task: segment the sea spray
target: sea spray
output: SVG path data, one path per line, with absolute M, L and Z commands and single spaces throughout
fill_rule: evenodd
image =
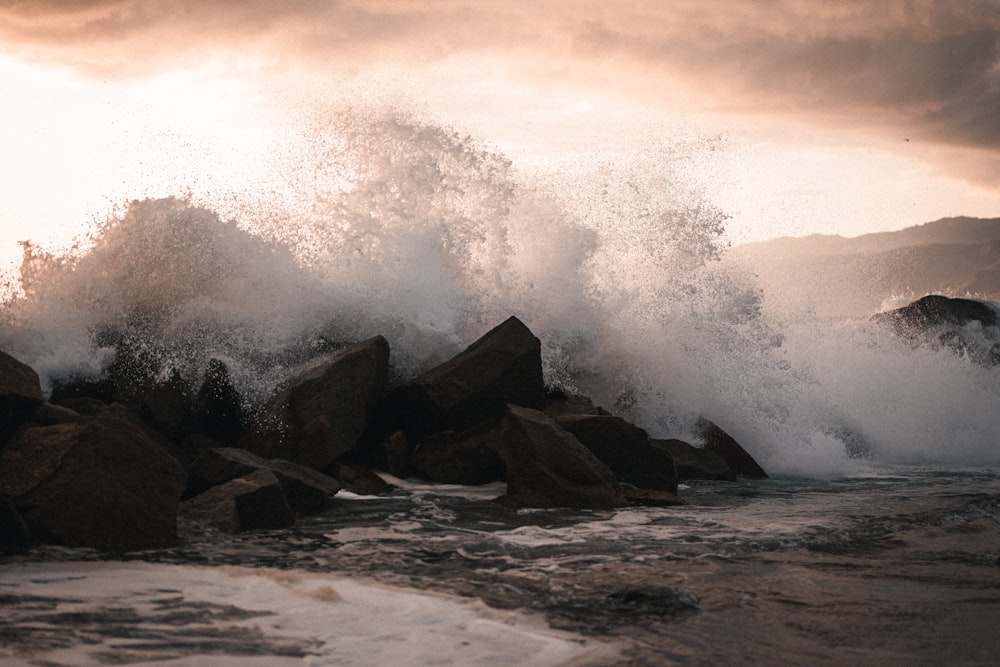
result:
M 403 379 L 447 358 L 507 316 L 517 315 L 541 338 L 547 383 L 583 393 L 661 437 L 687 437 L 696 417 L 707 416 L 737 437 L 770 472 L 834 477 L 883 462 L 988 464 L 998 462 L 998 372 L 941 350 L 914 349 L 869 321 L 831 321 L 779 309 L 755 284 L 752 274 L 717 261 L 726 252 L 725 215 L 682 175 L 683 163 L 650 153 L 625 164 L 603 163 L 570 182 L 525 175 L 502 156 L 461 133 L 400 113 L 334 113 L 314 133 L 298 164 L 281 175 L 281 187 L 215 203 L 207 196 L 137 200 L 96 229 L 76 250 L 55 257 L 27 244 L 21 273 L 22 293 L 4 302 L 0 346 L 38 369 L 47 387 L 71 377 L 98 377 L 124 346 L 163 380 L 177 374 L 195 383 L 213 358 L 224 361 L 250 406 L 259 405 L 292 366 L 320 352 L 381 333 L 390 340 L 395 377 Z

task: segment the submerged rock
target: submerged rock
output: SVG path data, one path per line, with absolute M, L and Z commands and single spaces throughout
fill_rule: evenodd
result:
M 538 409 L 544 408 L 545 396 L 541 362 L 541 343 L 519 319 L 511 317 L 476 341 L 457 356 L 393 390 L 388 397 L 388 404 L 399 425 L 415 443 L 431 433 L 460 430 L 503 416 L 508 404 Z
M 551 508 L 558 507 L 605 509 L 624 506 L 628 504 L 613 472 L 571 434 L 559 426 L 557 422 L 539 411 L 511 405 L 501 423 L 505 433 L 500 451 L 506 467 L 507 491 L 498 501 L 509 507 Z
M 669 506 L 679 506 L 688 504 L 682 498 L 675 493 L 667 491 L 638 488 L 623 484 L 622 488 L 625 498 L 633 504 L 640 505 L 664 507 Z
M 249 440 L 248 449 L 264 458 L 288 460 L 318 470 L 323 470 L 359 444 L 383 391 L 388 371 L 389 347 L 385 338 L 377 336 L 339 353 L 327 355 L 311 362 L 307 368 L 287 381 L 284 386 L 264 408 Z
M 31 530 L 33 538 L 67 545 L 116 552 L 169 546 L 176 542 L 176 515 L 185 475 L 179 463 L 154 444 L 136 427 L 117 419 L 79 417 L 75 421 L 23 429 L 0 454 L 0 493 L 9 496 Z

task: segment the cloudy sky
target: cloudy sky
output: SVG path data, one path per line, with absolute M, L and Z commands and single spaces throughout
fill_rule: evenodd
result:
M 688 152 L 691 175 L 728 215 L 733 241 L 818 232 L 850 235 L 917 224 L 948 215 L 1000 216 L 1000 3 L 995 0 L 573 0 L 494 1 L 172 0 L 0 0 L 0 263 L 12 261 L 21 239 L 62 238 L 129 198 L 251 187 L 266 177 L 266 158 L 284 128 L 331 103 L 347 100 L 404 105 L 474 135 L 527 169 L 564 169 L 594 159 L 626 159 L 630 153 L 663 146 Z

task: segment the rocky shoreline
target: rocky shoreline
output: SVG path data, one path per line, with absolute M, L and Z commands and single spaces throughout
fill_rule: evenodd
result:
M 643 429 L 593 404 L 591 399 L 544 386 L 540 341 L 518 318 L 510 317 L 453 358 L 405 382 L 389 387 L 390 345 L 381 335 L 316 357 L 289 374 L 262 409 L 250 415 L 222 360 L 212 359 L 199 386 L 191 387 L 175 374 L 164 381 L 134 352 L 123 346 L 100 381 L 70 380 L 56 385 L 46 400 L 35 370 L 0 351 L 0 552 L 21 553 L 35 544 L 51 543 L 115 553 L 167 547 L 178 542 L 177 520 L 195 522 L 228 532 L 288 527 L 301 515 L 323 511 L 341 489 L 368 496 L 392 489 L 376 471 L 443 484 L 479 485 L 502 480 L 507 491 L 495 501 L 507 508 L 613 508 L 636 504 L 668 506 L 685 503 L 677 494 L 679 481 L 767 477 L 747 451 L 719 426 L 703 418 L 694 428 L 695 443 L 651 438 Z M 997 328 L 993 309 L 967 300 L 927 297 L 906 308 L 875 319 L 909 341 L 943 345 L 980 363 L 996 363 L 998 345 L 984 351 L 972 350 L 962 327 Z
M 689 479 L 735 479 L 737 475 L 764 476 L 764 472 L 732 438 L 709 421 L 699 424 L 701 443 L 651 439 L 644 430 L 596 406 L 587 398 L 544 387 L 540 340 L 513 316 L 483 336 L 456 357 L 396 387 L 387 387 L 390 347 L 381 335 L 315 358 L 291 374 L 257 415 L 249 415 L 222 362 L 212 359 L 201 385 L 193 391 L 175 376 L 163 383 L 136 373 L 137 364 L 123 349 L 101 381 L 69 381 L 56 386 L 46 401 L 36 371 L 6 353 L 0 355 L 0 544 L 5 552 L 20 552 L 37 543 L 51 543 L 115 553 L 174 545 L 179 517 L 229 532 L 292 526 L 296 516 L 324 510 L 342 488 L 360 494 L 380 494 L 392 489 L 375 471 L 439 483 L 476 485 L 505 480 L 508 491 L 496 500 L 505 507 L 615 508 L 630 504 L 681 505 L 676 483 Z

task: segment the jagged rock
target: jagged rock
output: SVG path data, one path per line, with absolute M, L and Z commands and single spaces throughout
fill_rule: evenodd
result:
M 623 484 L 622 489 L 625 497 L 630 503 L 640 505 L 666 507 L 667 506 L 679 506 L 688 504 L 682 498 L 675 493 L 667 491 L 638 488 Z
M 388 483 L 371 470 L 363 466 L 343 461 L 339 461 L 327 469 L 326 473 L 338 480 L 344 490 L 359 495 L 379 495 L 387 493 L 397 487 Z
M 389 347 L 385 338 L 377 336 L 337 354 L 326 355 L 312 362 L 307 368 L 291 378 L 265 408 L 253 431 L 247 448 L 265 458 L 279 458 L 322 470 L 358 445 L 382 393 L 388 370 Z
M 18 511 L 9 497 L 0 495 L 0 554 L 13 554 L 26 552 L 30 544 L 30 530 Z
M 38 375 L 32 368 L 0 350 L 0 447 L 23 424 L 28 420 L 43 401 L 43 396 Z
M 414 465 L 419 473 L 431 481 L 450 484 L 479 485 L 505 479 L 505 465 L 498 452 L 504 434 L 501 426 L 495 422 L 486 423 L 458 432 L 449 431 L 432 435 L 424 438 L 414 452 Z
M 561 507 L 602 509 L 626 506 L 627 502 L 613 473 L 571 434 L 542 412 L 511 405 L 500 423 L 505 431 L 500 453 L 506 467 L 507 493 L 497 500 L 508 507 L 531 507 L 542 508 Z
M 176 513 L 185 475 L 178 462 L 159 448 L 134 426 L 116 419 L 79 417 L 73 422 L 27 428 L 19 432 L 0 453 L 0 493 L 10 496 L 36 539 L 69 545 L 116 552 L 168 546 L 176 542 Z
M 935 349 L 948 349 L 960 356 L 967 356 L 977 363 L 988 366 L 994 366 L 999 362 L 1000 315 L 994 307 L 987 303 L 971 299 L 951 298 L 940 295 L 928 295 L 904 307 L 875 315 L 872 320 L 889 327 L 895 334 L 915 345 L 927 345 Z
M 560 390 L 553 390 L 548 393 L 543 411 L 551 417 L 556 418 L 572 415 L 609 415 L 611 414 L 599 406 L 595 406 L 590 398 L 579 394 L 568 395 Z
M 556 420 L 559 425 L 571 433 L 599 459 L 609 467 L 620 483 L 626 483 L 640 488 L 677 493 L 677 476 L 672 458 L 669 453 L 652 445 L 647 433 L 642 429 L 617 416 L 594 414 L 577 414 L 560 417 Z
M 211 526 L 225 532 L 234 533 L 257 529 L 274 529 L 292 526 L 295 520 L 281 485 L 277 478 L 271 471 L 261 469 L 211 488 L 195 497 L 183 502 L 180 509 L 181 516 L 189 520 Z
M 984 326 L 998 326 L 998 312 L 986 303 L 970 299 L 952 298 L 941 295 L 927 295 L 901 308 L 875 315 L 873 319 L 878 322 L 889 324 L 897 328 L 897 332 L 902 333 L 915 330 L 925 330 L 930 327 L 944 326 L 959 327 L 972 322 L 978 322 Z
M 541 343 L 526 326 L 514 316 L 487 333 L 454 358 L 426 372 L 392 391 L 388 398 L 388 404 L 400 426 L 415 443 L 431 433 L 468 428 L 481 422 L 498 419 L 505 414 L 507 404 L 540 409 L 544 407 L 545 397 L 540 355 Z
M 192 410 L 193 430 L 203 433 L 221 443 L 234 444 L 241 438 L 245 431 L 249 420 L 242 397 L 233 385 L 228 368 L 221 360 L 211 359 L 202 384 L 197 393 Z
M 754 479 L 764 479 L 768 477 L 766 473 L 746 450 L 734 439 L 717 425 L 706 419 L 699 419 L 694 428 L 694 435 L 701 441 L 704 448 L 718 454 L 723 458 L 734 473 L 738 476 Z
M 337 480 L 313 469 L 283 460 L 267 460 L 239 448 L 213 448 L 207 450 L 192 463 L 183 497 L 187 499 L 200 494 L 213 487 L 260 470 L 267 470 L 274 474 L 280 483 L 289 505 L 294 512 L 309 513 L 321 510 L 329 504 L 330 500 L 341 488 Z
M 693 446 L 683 441 L 676 439 L 652 439 L 651 444 L 668 452 L 673 458 L 678 481 L 697 480 L 713 480 L 736 481 L 736 475 L 722 456 L 713 450 Z

